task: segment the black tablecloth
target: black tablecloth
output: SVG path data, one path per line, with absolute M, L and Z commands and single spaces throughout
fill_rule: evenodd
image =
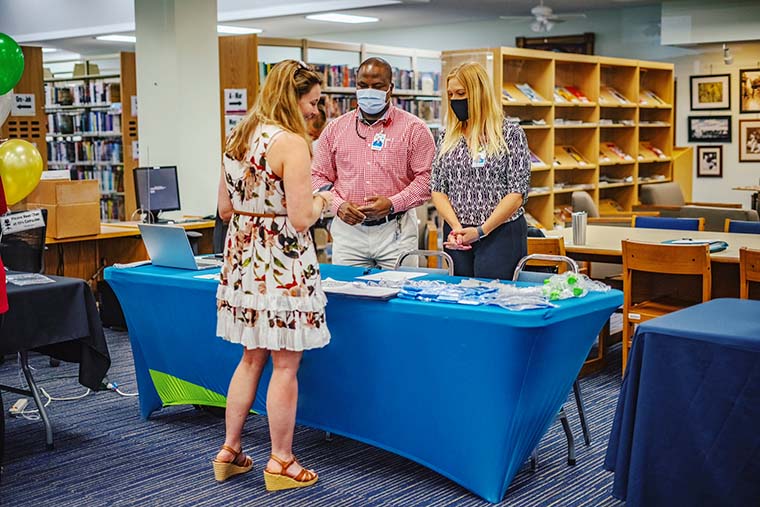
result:
M 55 283 L 21 286 L 7 283 L 9 308 L 0 331 L 0 354 L 14 353 L 23 350 L 34 350 L 58 359 L 80 364 L 79 382 L 86 387 L 97 389 L 110 366 L 110 356 L 93 295 L 88 285 L 82 279 L 46 275 L 55 280 Z

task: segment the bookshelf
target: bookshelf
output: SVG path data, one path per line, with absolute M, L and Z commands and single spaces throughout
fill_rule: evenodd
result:
M 258 37 L 259 69 L 258 82 L 262 82 L 270 66 L 283 59 L 290 58 L 303 60 L 325 74 L 324 92 L 328 121 L 356 107 L 355 94 L 355 79 L 359 64 L 368 57 L 378 56 L 386 59 L 392 65 L 394 86 L 393 97 L 394 104 L 422 118 L 434 132 L 440 128 L 441 96 L 440 85 L 440 52 L 436 51 L 376 45 L 318 41 L 303 39 L 290 39 Z
M 49 169 L 69 170 L 73 179 L 96 179 L 100 182 L 101 202 L 101 219 L 105 221 L 123 221 L 135 211 L 135 201 L 132 172 L 137 165 L 137 128 L 135 58 L 134 53 L 123 52 L 118 55 L 89 60 L 54 64 L 57 72 L 47 71 L 44 80 L 44 109 L 46 116 L 47 165 Z M 101 73 L 100 65 L 105 67 Z
M 529 146 L 534 156 L 531 174 L 531 189 L 526 209 L 539 225 L 549 229 L 562 220 L 561 215 L 570 206 L 572 191 L 586 190 L 598 205 L 600 201 L 614 200 L 628 212 L 638 201 L 639 184 L 671 181 L 673 177 L 673 64 L 587 55 L 565 54 L 517 48 L 500 47 L 442 52 L 442 78 L 455 66 L 468 61 L 480 62 L 493 78 L 494 86 L 502 92 L 502 106 L 507 116 L 519 119 L 525 131 Z
M 43 164 L 47 165 L 47 152 L 45 144 L 46 131 L 46 117 L 42 106 L 44 102 L 42 56 L 41 48 L 37 47 L 21 46 L 25 62 L 23 75 L 13 90 L 15 94 L 32 94 L 35 98 L 35 110 L 33 116 L 16 116 L 11 113 L 0 129 L 0 138 L 21 139 L 28 141 L 36 146 L 43 160 Z

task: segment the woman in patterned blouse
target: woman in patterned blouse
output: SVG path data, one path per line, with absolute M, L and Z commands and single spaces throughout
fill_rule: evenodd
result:
M 447 238 L 444 247 L 454 260 L 455 275 L 488 278 L 511 279 L 517 263 L 527 252 L 527 228 L 523 207 L 527 199 L 530 175 L 530 157 L 525 133 L 518 123 L 506 120 L 485 69 L 478 63 L 465 63 L 453 69 L 446 78 L 449 107 L 446 128 L 440 133 L 431 176 L 432 200 L 440 216 L 445 220 L 444 231 Z

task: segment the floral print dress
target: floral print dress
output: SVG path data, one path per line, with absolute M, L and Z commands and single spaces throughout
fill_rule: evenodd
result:
M 273 173 L 266 160 L 267 147 L 283 129 L 270 125 L 260 125 L 252 135 L 249 151 L 242 162 L 225 157 L 224 164 L 226 186 L 235 210 L 247 213 L 272 214 L 276 217 L 254 217 L 237 213 L 232 216 L 225 241 L 224 258 L 217 295 L 217 335 L 234 343 L 239 343 L 250 349 L 257 348 L 298 351 L 321 347 L 329 343 L 330 335 L 325 322 L 326 297 L 321 287 L 319 266 L 314 246 L 309 232 L 298 233 L 287 217 L 286 201 L 282 179 Z

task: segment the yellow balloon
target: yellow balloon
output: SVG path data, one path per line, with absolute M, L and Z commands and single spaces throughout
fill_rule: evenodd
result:
M 42 156 L 34 145 L 26 141 L 18 139 L 12 139 L 0 144 L 0 174 L 5 192 L 7 204 L 12 205 L 22 200 L 34 190 L 40 179 L 43 168 Z

